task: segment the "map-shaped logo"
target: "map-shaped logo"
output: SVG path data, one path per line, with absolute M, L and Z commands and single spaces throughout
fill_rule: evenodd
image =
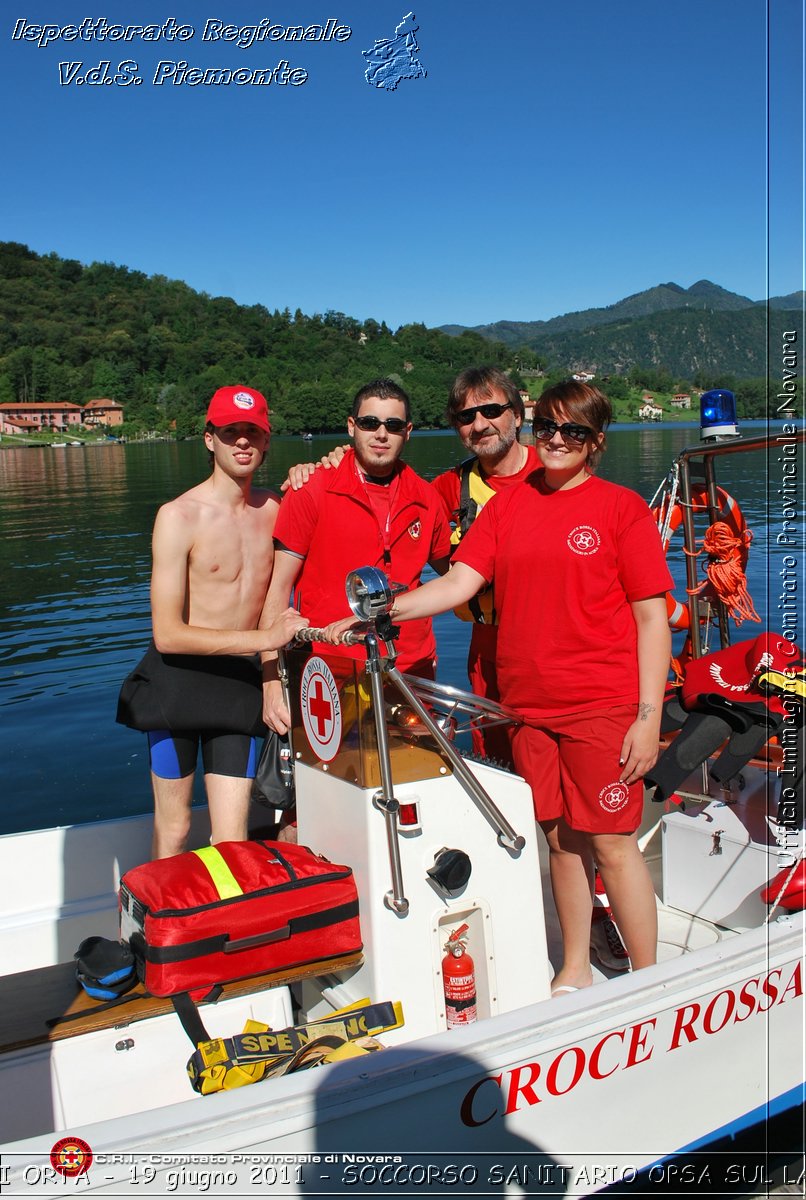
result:
M 419 28 L 413 13 L 408 13 L 396 28 L 394 39 L 376 39 L 373 48 L 362 52 L 368 64 L 365 73 L 366 82 L 372 86 L 390 91 L 395 90 L 400 82 L 407 79 L 425 78 L 427 73 L 416 56 L 419 50 L 415 34 Z

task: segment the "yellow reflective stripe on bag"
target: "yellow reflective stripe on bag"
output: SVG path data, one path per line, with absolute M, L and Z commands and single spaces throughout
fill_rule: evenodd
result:
M 224 900 L 243 895 L 243 890 L 238 883 L 220 852 L 212 844 L 193 851 L 199 857 L 209 874 L 220 899 Z

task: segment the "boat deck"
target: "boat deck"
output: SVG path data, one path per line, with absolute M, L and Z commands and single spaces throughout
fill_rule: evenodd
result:
M 0 979 L 0 1054 L 104 1029 L 124 1026 L 173 1011 L 172 999 L 147 995 L 141 985 L 111 1007 L 89 997 L 77 983 L 74 961 L 8 975 Z M 362 955 L 358 953 L 320 961 L 303 967 L 289 968 L 224 984 L 215 1002 L 292 984 L 300 979 L 354 969 L 362 963 Z

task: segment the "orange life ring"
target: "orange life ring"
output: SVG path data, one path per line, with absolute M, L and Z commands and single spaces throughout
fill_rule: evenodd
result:
M 690 628 L 690 614 L 688 606 L 677 600 L 672 592 L 667 592 L 666 597 L 667 616 L 669 627 L 674 630 L 685 630 Z
M 746 523 L 738 502 L 721 487 L 717 487 L 716 493 L 719 506 L 716 519 L 725 522 L 737 537 L 741 537 L 746 529 Z M 690 612 L 687 604 L 678 601 L 670 591 L 666 596 L 668 621 L 671 630 L 682 631 L 690 629 Z M 671 510 L 668 521 L 668 531 L 663 543 L 664 551 L 668 553 L 668 549 L 673 535 L 683 524 L 684 505 L 678 500 Z M 690 506 L 693 512 L 708 512 L 709 508 L 707 489 L 701 484 L 692 488 Z M 652 514 L 660 528 L 663 514 L 661 505 L 652 508 Z M 742 569 L 746 568 L 747 556 L 747 544 L 743 548 Z
M 719 507 L 715 519 L 723 521 L 728 525 L 736 536 L 740 536 L 746 531 L 746 523 L 738 503 L 730 494 L 718 486 L 716 492 Z M 668 523 L 668 532 L 664 544 L 664 551 L 668 551 L 669 544 L 674 533 L 683 523 L 684 506 L 679 499 L 672 508 Z M 709 508 L 707 489 L 700 484 L 692 488 L 690 507 L 693 512 L 708 512 Z M 661 516 L 661 506 L 657 506 L 651 510 L 657 522 Z

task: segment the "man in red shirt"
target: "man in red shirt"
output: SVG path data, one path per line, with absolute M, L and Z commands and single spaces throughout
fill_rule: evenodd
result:
M 440 493 L 454 523 L 451 545 L 457 546 L 487 501 L 499 492 L 523 480 L 540 465 L 534 447 L 521 445 L 519 439 L 524 419 L 524 403 L 519 391 L 508 375 L 494 367 L 474 367 L 462 371 L 455 380 L 449 396 L 448 417 L 462 442 L 473 456 L 433 480 L 433 487 Z M 498 627 L 493 584 L 468 603 L 455 610 L 460 619 L 473 622 L 468 661 L 468 673 L 471 690 L 478 696 L 500 701 L 495 665 Z M 475 751 L 514 769 L 508 730 L 501 726 L 492 726 L 472 732 Z
M 408 395 L 390 379 L 380 379 L 358 390 L 346 426 L 353 445 L 335 469 L 316 472 L 304 488 L 286 493 L 274 530 L 275 554 L 272 579 L 260 623 L 262 628 L 286 609 L 291 591 L 298 591 L 300 611 L 317 628 L 350 613 L 344 586 L 347 572 L 368 564 L 382 569 L 391 581 L 403 583 L 409 591 L 417 588 L 426 562 L 442 575 L 449 565 L 450 532 L 441 501 L 430 486 L 400 459 L 412 429 Z M 408 623 L 398 642 L 398 668 L 434 679 L 436 647 L 430 618 Z M 288 729 L 289 717 L 276 671 L 276 654 L 264 656 L 264 720 L 281 734 Z M 341 647 L 340 653 L 363 659 L 363 647 Z

